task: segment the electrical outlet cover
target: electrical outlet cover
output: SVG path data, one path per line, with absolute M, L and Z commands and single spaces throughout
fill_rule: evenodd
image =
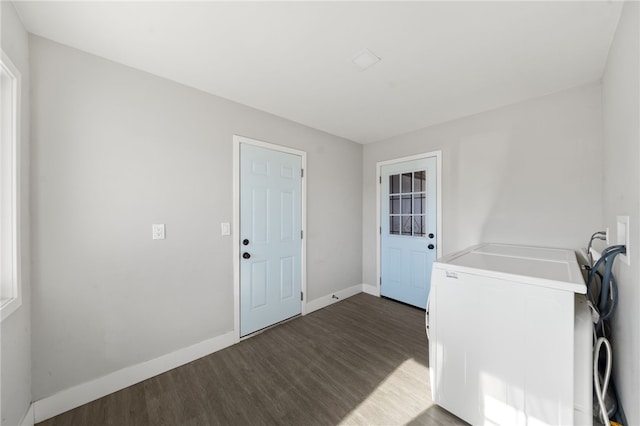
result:
M 624 255 L 620 255 L 621 260 L 628 265 L 630 265 L 630 243 L 629 216 L 617 216 L 616 237 L 616 245 L 624 245 L 626 248 L 626 252 Z
M 152 239 L 156 240 L 157 239 L 165 239 L 165 225 L 163 224 L 152 224 Z

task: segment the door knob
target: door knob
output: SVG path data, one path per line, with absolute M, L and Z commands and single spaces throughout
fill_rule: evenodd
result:
M 432 239 L 433 237 L 434 239 L 434 234 L 432 233 L 430 233 L 429 232 L 428 237 Z
M 242 244 L 246 246 L 247 245 L 249 244 L 249 240 L 248 239 L 244 239 L 242 242 Z
M 428 249 L 433 250 L 435 246 L 433 244 L 429 244 L 428 247 Z
M 245 259 L 249 259 L 251 257 L 250 253 L 246 252 L 245 251 L 242 255 L 243 258 Z

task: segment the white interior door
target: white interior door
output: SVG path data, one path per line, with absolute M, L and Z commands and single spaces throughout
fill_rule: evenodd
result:
M 302 210 L 301 181 L 302 160 L 300 156 L 243 143 L 240 148 L 240 335 L 244 336 L 301 313 L 301 269 L 302 231 L 301 214 Z
M 430 288 L 431 266 L 436 257 L 437 228 L 436 157 L 429 157 L 381 166 L 381 288 L 381 295 L 425 309 Z

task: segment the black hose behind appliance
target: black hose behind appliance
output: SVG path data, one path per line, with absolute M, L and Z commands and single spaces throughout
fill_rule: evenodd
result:
M 591 251 L 591 245 L 595 239 L 605 240 L 606 232 L 600 231 L 592 235 L 587 248 L 587 256 L 589 264 L 586 268 L 588 272 L 587 281 L 587 292 L 588 304 L 592 312 L 592 317 L 594 325 L 593 334 L 593 349 L 594 411 L 594 416 L 606 425 L 612 420 L 626 426 L 627 422 L 612 375 L 612 351 L 609 339 L 611 332 L 610 321 L 614 314 L 618 303 L 619 297 L 618 287 L 613 272 L 613 267 L 616 256 L 626 253 L 626 247 L 622 245 L 613 245 L 604 249 L 599 259 L 593 262 Z

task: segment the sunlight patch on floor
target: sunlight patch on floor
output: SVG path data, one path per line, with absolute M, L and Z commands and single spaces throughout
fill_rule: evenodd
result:
M 399 424 L 406 424 L 418 416 L 433 404 L 430 398 L 429 377 L 429 369 L 413 359 L 409 359 L 404 362 L 385 378 L 372 393 L 342 420 L 341 425 Z

